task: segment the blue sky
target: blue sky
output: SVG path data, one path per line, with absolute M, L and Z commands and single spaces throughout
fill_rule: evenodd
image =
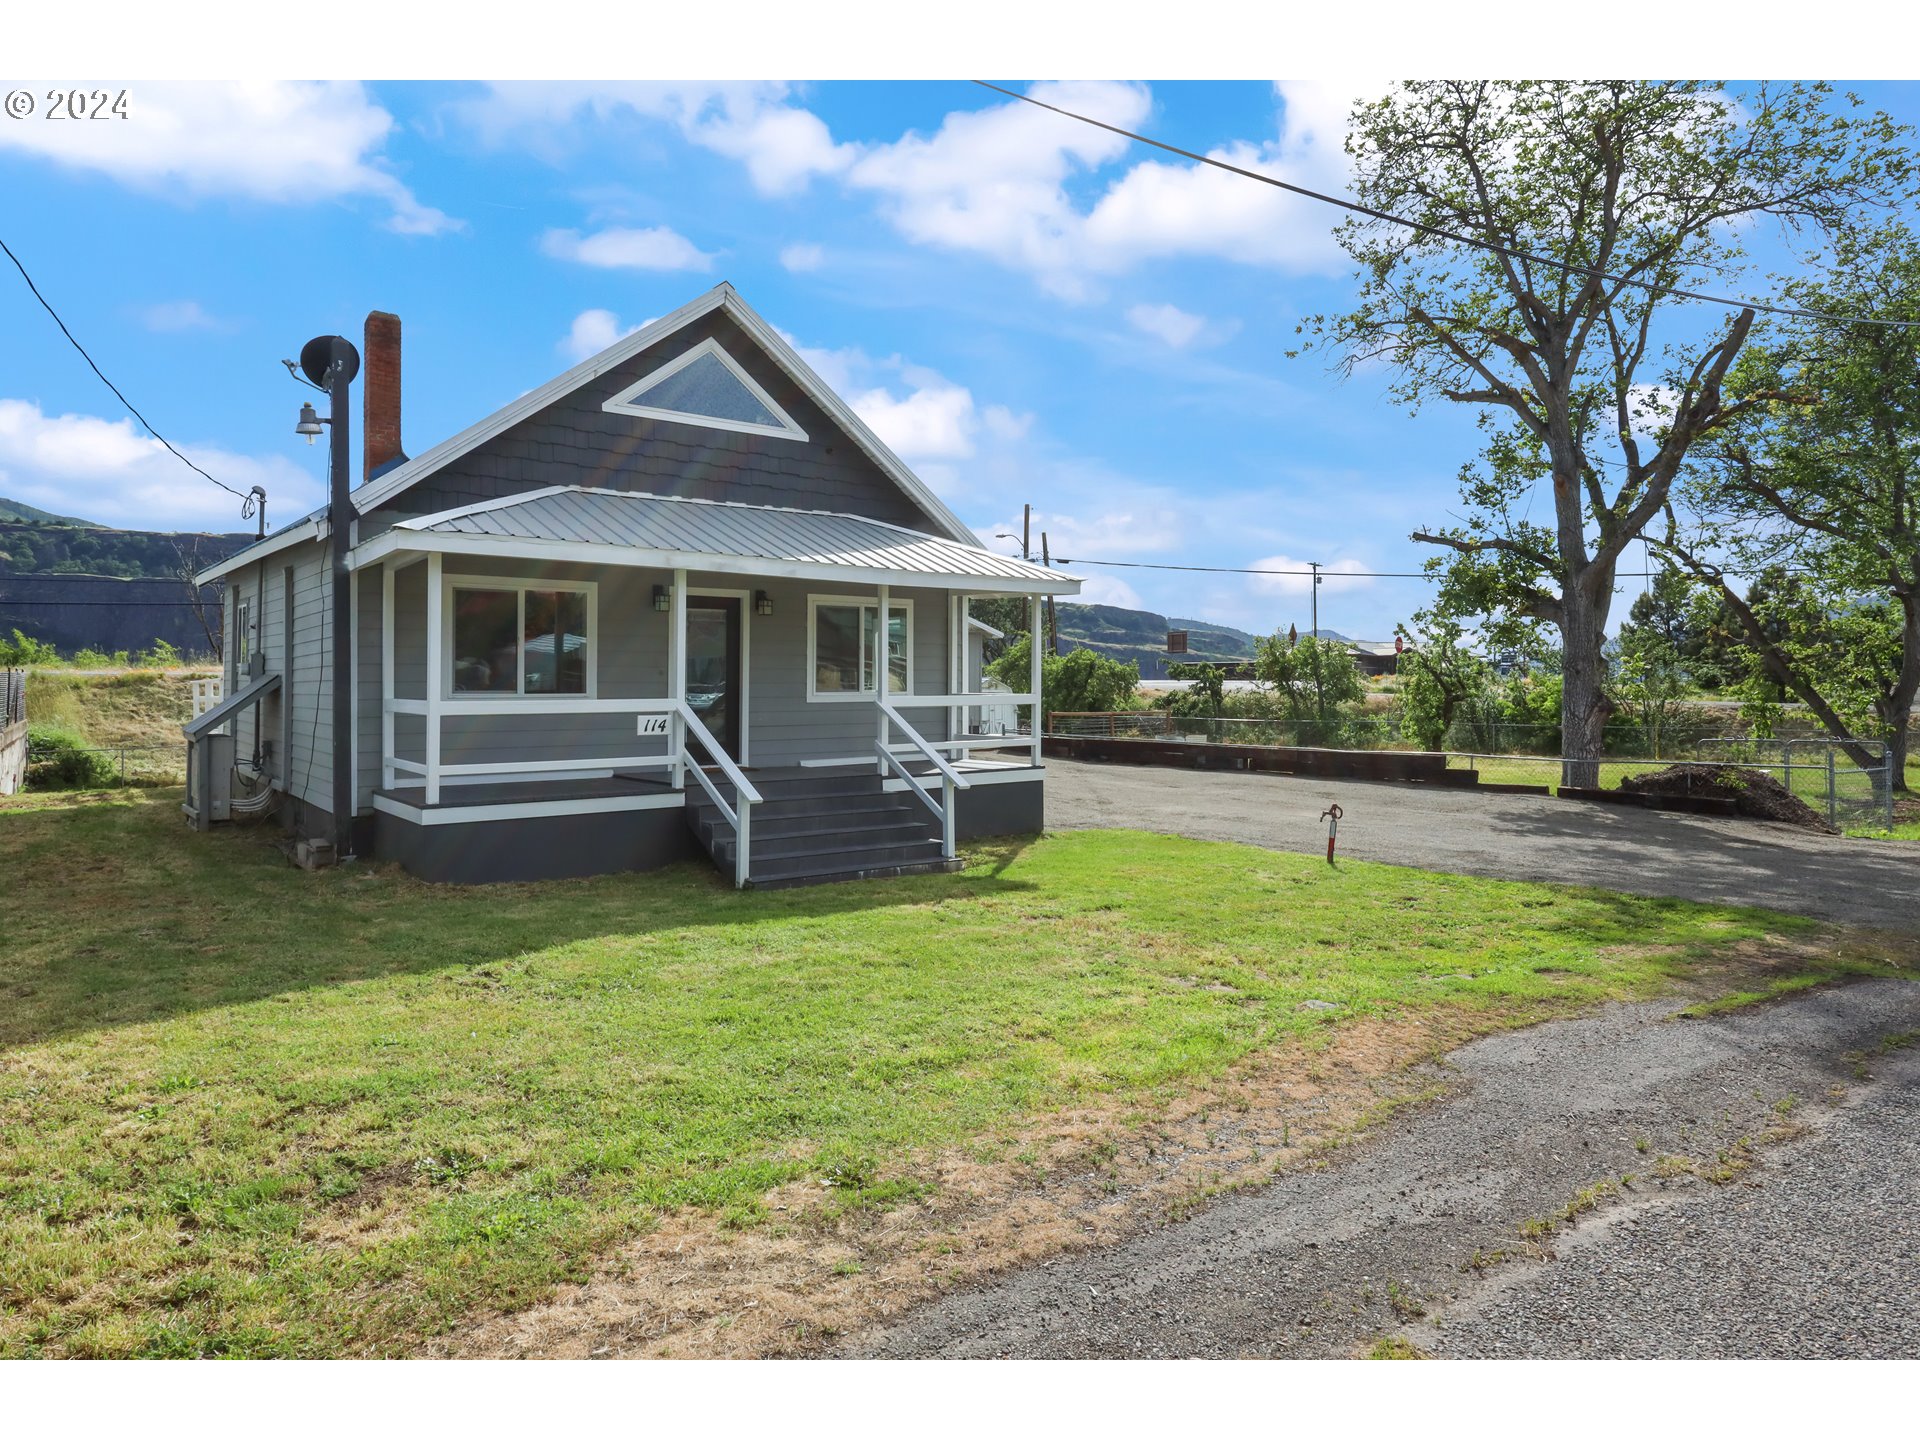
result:
M 381 85 L 264 83 L 131 86 L 131 120 L 63 126 L 0 122 L 4 236 L 106 371 L 174 442 L 237 488 L 266 484 L 276 525 L 320 501 L 325 454 L 290 433 L 301 393 L 276 363 L 315 333 L 357 335 L 369 308 L 397 310 L 406 326 L 404 439 L 414 454 L 723 278 L 792 339 L 889 442 L 985 537 L 1016 526 L 1026 501 L 1062 557 L 1205 565 L 1414 570 L 1427 554 L 1406 533 L 1448 520 L 1458 468 L 1476 449 L 1470 414 L 1433 406 L 1414 417 L 1386 402 L 1382 377 L 1336 380 L 1317 359 L 1287 359 L 1299 316 L 1344 303 L 1351 292 L 1325 209 L 1149 151 L 962 83 Z M 113 524 L 243 529 L 232 499 L 155 451 L 9 272 L 0 280 L 0 494 Z M 1295 83 L 1078 83 L 1042 88 L 1061 103 L 1323 189 L 1343 189 L 1340 118 L 1376 82 Z M 1087 567 L 1088 597 L 1268 630 L 1307 619 L 1302 581 Z M 1321 592 L 1322 625 L 1380 639 L 1426 595 L 1422 582 L 1334 578 Z M 1865 87 L 1900 118 L 1920 118 L 1920 86 Z

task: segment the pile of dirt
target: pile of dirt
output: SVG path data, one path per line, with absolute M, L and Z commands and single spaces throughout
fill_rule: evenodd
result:
M 1763 771 L 1722 764 L 1676 764 L 1663 770 L 1627 776 L 1619 784 L 1623 791 L 1668 796 L 1710 796 L 1732 800 L 1739 815 L 1791 824 L 1825 833 L 1838 833 L 1820 815 L 1773 776 Z

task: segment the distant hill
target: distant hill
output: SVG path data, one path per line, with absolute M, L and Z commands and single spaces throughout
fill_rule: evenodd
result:
M 220 585 L 190 589 L 185 578 L 252 543 L 255 537 L 246 533 L 208 534 L 118 530 L 57 516 L 17 502 L 0 500 L 0 635 L 15 629 L 65 650 L 142 650 L 162 639 L 191 654 L 209 649 L 208 624 L 218 627 Z
M 95 528 L 92 522 L 73 517 L 61 516 L 0 496 L 0 521 L 16 521 L 88 528 Z
M 1142 679 L 1165 679 L 1168 661 L 1252 660 L 1257 635 L 1219 622 L 1165 616 L 1158 613 L 1104 605 L 1059 603 L 1057 621 L 1062 649 L 1083 647 L 1120 660 L 1137 662 Z M 1187 655 L 1168 657 L 1166 650 L 1167 633 L 1172 630 L 1186 630 L 1188 637 Z M 1352 638 L 1327 628 L 1319 631 L 1319 637 L 1345 644 L 1354 644 Z
M 0 514 L 0 576 L 70 574 L 129 579 L 178 577 L 186 564 L 201 569 L 252 543 L 255 537 L 247 533 L 217 534 L 118 530 L 75 521 L 18 520 Z
M 1253 657 L 1255 636 L 1245 631 L 1215 622 L 1167 617 L 1158 613 L 1103 605 L 1059 603 L 1057 620 L 1062 648 L 1083 647 L 1120 660 L 1137 662 L 1143 678 L 1156 679 L 1166 677 L 1166 640 L 1169 629 L 1188 631 L 1188 660 L 1245 660 Z

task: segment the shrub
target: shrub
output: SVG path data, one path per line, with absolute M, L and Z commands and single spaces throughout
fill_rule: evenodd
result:
M 1110 712 L 1144 708 L 1137 694 L 1139 675 L 1137 662 L 1120 662 L 1087 649 L 1076 649 L 1063 656 L 1043 655 L 1042 711 L 1046 714 L 1057 712 Z M 989 667 L 990 672 L 1017 692 L 1025 690 L 1030 682 L 1030 637 L 1023 636 Z
M 28 733 L 29 764 L 24 777 L 28 788 L 46 790 L 65 790 L 99 788 L 115 783 L 116 773 L 111 760 L 101 752 L 88 748 L 84 737 L 63 728 L 49 725 L 30 725 Z
M 50 643 L 38 640 L 14 628 L 10 639 L 0 638 L 0 667 L 23 667 L 55 664 L 59 658 L 57 648 Z

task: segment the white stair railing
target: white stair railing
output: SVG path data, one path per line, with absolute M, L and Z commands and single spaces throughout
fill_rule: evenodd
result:
M 683 700 L 674 702 L 681 728 L 677 752 L 683 774 L 691 774 L 735 832 L 734 881 L 736 888 L 743 888 L 748 880 L 752 805 L 762 802 L 762 795 L 719 744 L 689 705 Z M 730 806 L 701 763 L 693 757 L 691 746 L 696 742 L 703 747 L 711 763 L 717 766 L 734 787 L 738 807 Z
M 889 768 L 896 772 L 933 814 L 942 827 L 942 858 L 953 859 L 956 851 L 955 795 L 958 790 L 971 788 L 970 782 L 906 720 L 884 694 L 876 694 L 875 702 L 881 716 L 880 733 L 874 748 L 884 770 Z M 898 729 L 910 745 L 933 766 L 941 778 L 942 798 L 936 802 L 920 776 L 914 774 L 894 751 L 890 743 L 889 725 Z

